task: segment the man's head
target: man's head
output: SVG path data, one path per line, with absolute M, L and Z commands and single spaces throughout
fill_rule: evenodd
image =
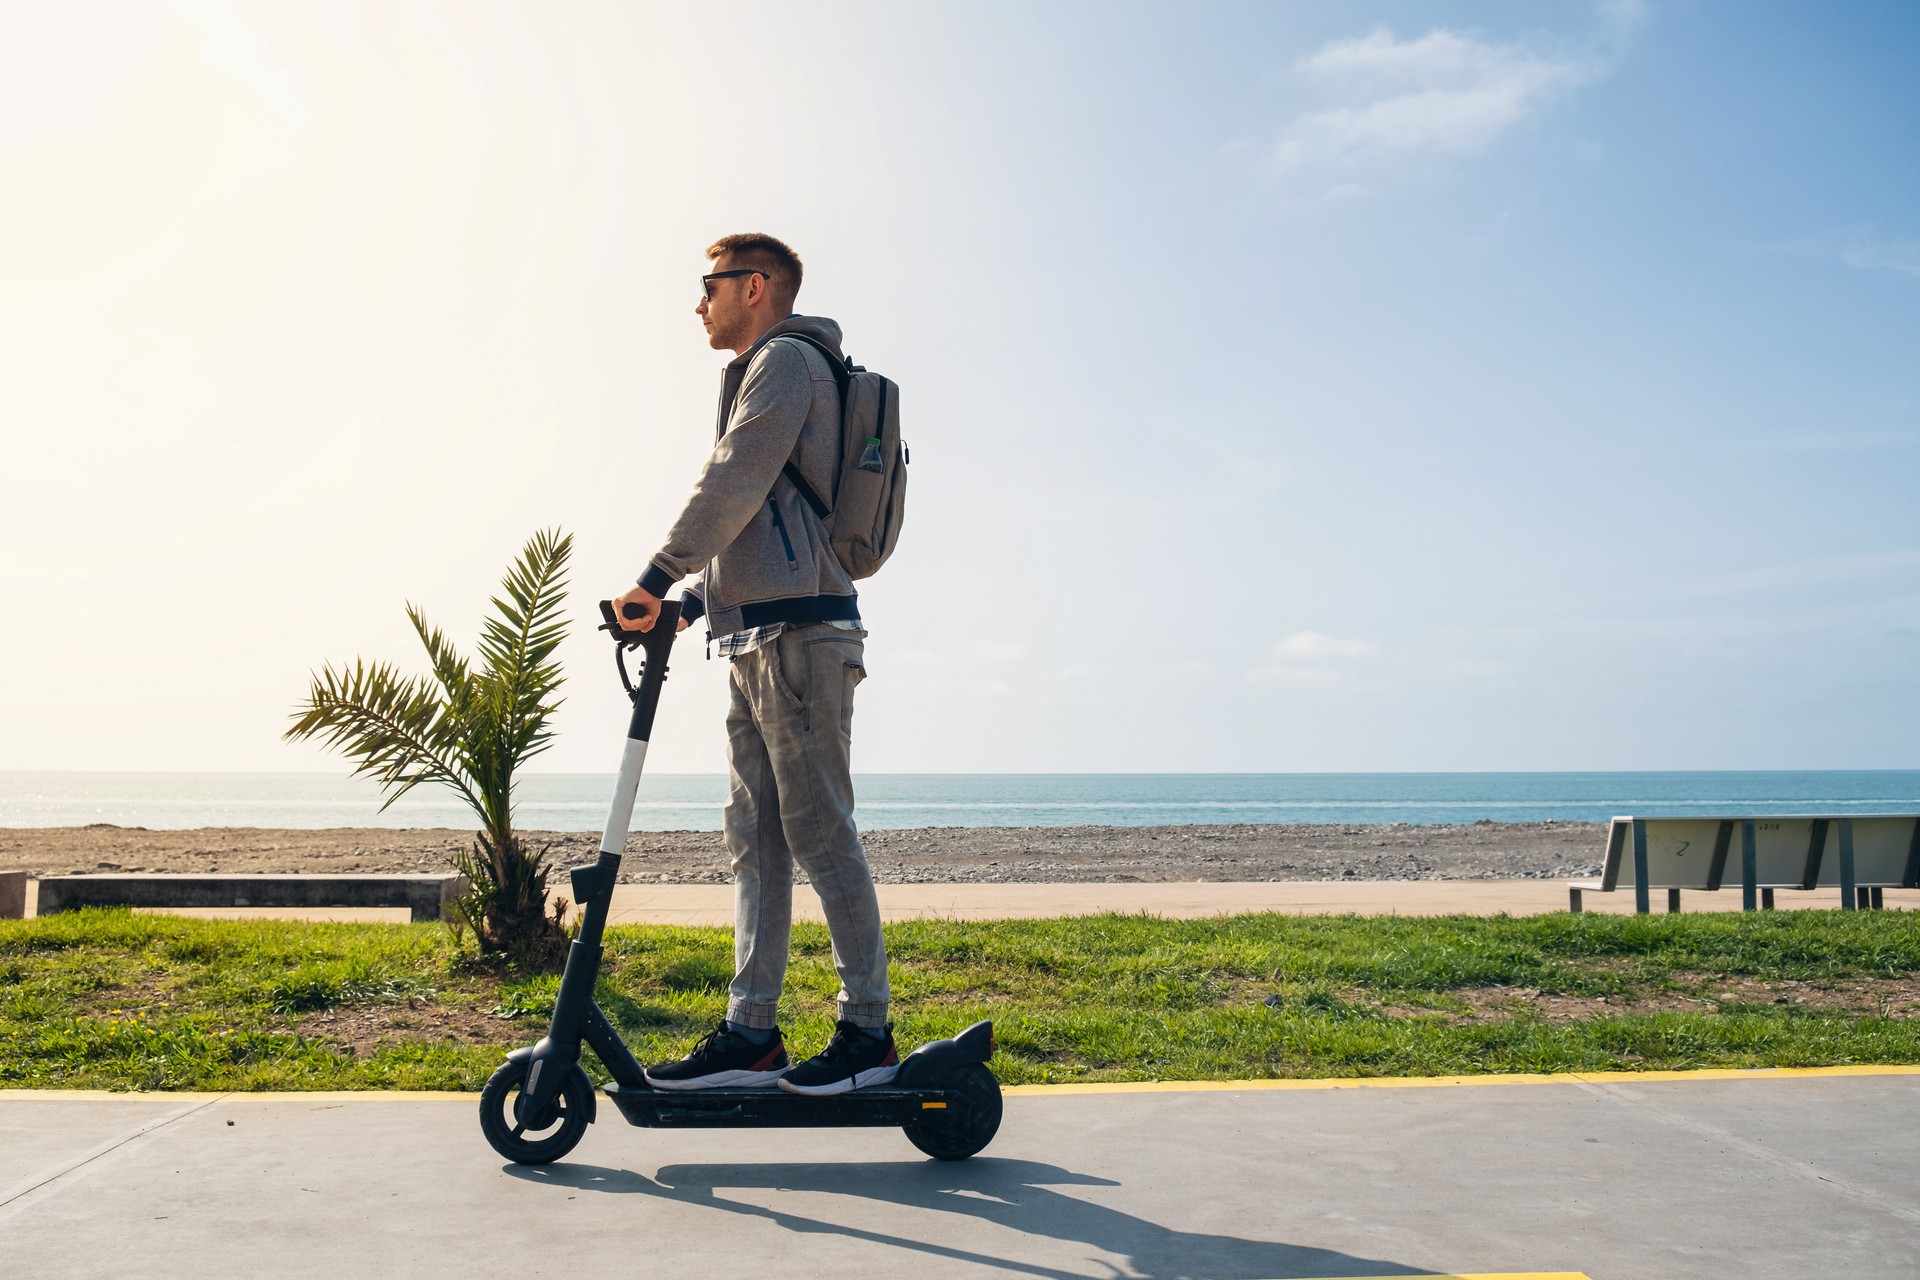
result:
M 765 234 L 749 233 L 724 236 L 706 250 L 711 264 L 703 282 L 703 295 L 695 309 L 708 331 L 710 345 L 717 350 L 745 351 L 769 329 L 792 314 L 804 270 L 798 257 L 784 242 Z

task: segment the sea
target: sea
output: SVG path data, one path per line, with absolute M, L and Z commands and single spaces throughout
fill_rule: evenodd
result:
M 1614 816 L 1755 815 L 1920 812 L 1920 771 L 1781 771 L 1758 772 L 1115 774 L 856 774 L 857 822 L 866 829 L 954 826 L 1028 826 L 1325 823 L 1603 822 Z M 450 794 L 423 786 L 384 810 L 374 784 L 339 774 L 205 773 L 0 773 L 0 828 L 101 824 L 162 829 L 226 826 L 284 828 L 381 827 L 472 827 L 472 817 Z M 516 783 L 516 823 L 525 830 L 600 830 L 615 782 L 611 774 L 527 774 Z M 632 823 L 635 830 L 719 830 L 728 783 L 722 774 L 656 774 L 644 776 Z

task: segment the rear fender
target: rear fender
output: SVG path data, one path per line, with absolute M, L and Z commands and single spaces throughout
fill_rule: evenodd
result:
M 994 1047 L 991 1021 L 981 1021 L 970 1026 L 954 1037 L 930 1042 L 917 1048 L 902 1061 L 893 1085 L 900 1088 L 940 1088 L 949 1073 L 958 1067 L 987 1063 L 993 1055 Z

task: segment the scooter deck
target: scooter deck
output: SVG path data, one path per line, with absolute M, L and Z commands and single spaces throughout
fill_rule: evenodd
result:
M 874 1086 L 830 1096 L 800 1096 L 775 1087 L 727 1088 L 670 1091 L 608 1083 L 603 1090 L 631 1124 L 644 1127 L 901 1127 L 967 1108 L 966 1100 L 939 1088 L 908 1089 Z

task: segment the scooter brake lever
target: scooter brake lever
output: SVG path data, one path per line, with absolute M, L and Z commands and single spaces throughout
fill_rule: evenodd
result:
M 614 640 L 623 647 L 637 647 L 642 644 L 642 633 L 627 628 L 621 625 L 612 601 L 604 600 L 598 603 L 604 620 L 598 630 L 609 632 Z M 636 613 L 628 616 L 633 617 L 641 616 Z
M 605 600 L 598 602 L 604 621 L 598 629 L 610 633 L 616 644 L 615 653 L 617 666 L 624 686 L 630 697 L 638 691 L 626 668 L 625 655 L 628 650 L 638 648 L 645 650 L 647 662 L 659 661 L 664 676 L 665 663 L 677 629 L 681 603 L 678 599 L 661 601 L 654 628 L 649 632 L 628 629 L 621 624 L 612 601 Z M 624 606 L 628 619 L 641 616 L 638 606 L 631 604 Z
M 630 698 L 635 694 L 636 688 L 627 670 L 625 656 L 629 649 L 639 647 L 642 641 L 642 633 L 622 627 L 619 622 L 612 601 L 604 600 L 598 603 L 604 620 L 598 630 L 609 632 L 615 644 L 616 667 L 624 689 Z

